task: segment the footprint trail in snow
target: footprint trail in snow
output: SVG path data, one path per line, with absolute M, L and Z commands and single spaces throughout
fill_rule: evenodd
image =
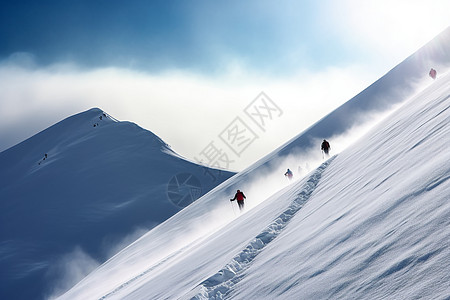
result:
M 243 271 L 247 269 L 256 256 L 273 240 L 278 236 L 293 217 L 303 206 L 308 200 L 320 180 L 322 173 L 335 158 L 334 156 L 320 166 L 309 178 L 296 197 L 283 213 L 282 213 L 247 245 L 244 249 L 233 258 L 231 262 L 226 265 L 220 270 L 197 286 L 194 290 L 197 294 L 189 299 L 193 300 L 216 299 L 222 299 L 230 292 L 234 285 L 240 281 L 242 277 Z

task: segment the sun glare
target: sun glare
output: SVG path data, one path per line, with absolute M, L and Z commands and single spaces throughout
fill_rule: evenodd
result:
M 352 40 L 356 38 L 381 54 L 397 56 L 394 59 L 403 58 L 415 51 L 434 37 L 450 25 L 448 14 L 450 10 L 450 1 L 432 0 L 433 1 L 399 0 L 394 1 L 386 0 L 368 1 L 348 0 L 334 8 L 341 10 L 340 24 L 336 25 L 342 28 L 342 26 L 346 27 L 345 32 L 350 35 Z

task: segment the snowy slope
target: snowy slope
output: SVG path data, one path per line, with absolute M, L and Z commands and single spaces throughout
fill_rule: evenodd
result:
M 93 272 L 59 299 L 161 299 L 220 298 L 224 296 L 235 299 L 286 299 L 363 298 L 370 299 L 388 297 L 399 299 L 418 297 L 445 299 L 450 296 L 448 274 L 450 253 L 448 248 L 450 211 L 449 152 L 446 148 L 450 129 L 450 76 L 441 76 L 431 86 L 409 101 L 351 147 L 295 183 L 287 186 L 282 177 L 286 157 L 304 147 L 305 152 L 315 138 L 332 136 L 336 127 L 341 134 L 352 127 L 354 119 L 342 125 L 346 112 L 362 109 L 367 97 L 379 102 L 373 110 L 383 109 L 383 95 L 400 103 L 408 98 L 387 88 L 382 94 L 384 78 L 357 96 L 359 101 L 353 100 L 325 118 L 293 140 L 246 170 L 233 177 L 129 246 Z M 248 211 L 240 216 L 228 200 L 234 193 L 237 186 L 247 194 Z M 416 61 L 403 64 L 406 70 L 412 70 Z M 395 76 L 408 76 L 408 71 L 404 72 Z M 332 127 L 331 132 L 318 130 Z M 312 157 L 311 166 L 318 163 Z
M 448 146 L 450 131 L 450 76 L 447 76 L 417 97 L 403 106 L 392 116 L 374 129 L 351 148 L 341 153 L 324 172 L 316 188 L 304 208 L 297 213 L 286 228 L 254 261 L 250 267 L 239 274 L 240 280 L 232 285 L 233 290 L 226 290 L 233 299 L 326 299 L 330 298 L 377 299 L 448 299 L 450 295 L 450 153 Z
M 66 119 L 0 154 L 0 267 L 2 271 L 0 277 L 0 299 L 40 299 L 57 289 L 68 288 L 88 272 L 144 233 L 176 213 L 196 197 L 200 196 L 233 174 L 228 172 L 205 168 L 182 159 L 155 135 L 130 122 L 119 122 L 99 109 L 92 109 Z M 172 184 L 174 178 L 192 181 L 192 187 Z M 70 266 L 76 267 L 76 273 Z

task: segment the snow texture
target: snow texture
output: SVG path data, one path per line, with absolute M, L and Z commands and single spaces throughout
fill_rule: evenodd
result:
M 415 96 L 399 94 L 383 88 L 386 78 L 402 77 L 397 83 L 405 82 L 410 69 L 417 70 L 418 59 L 408 59 L 393 73 L 389 73 L 358 96 L 359 100 L 351 101 L 254 165 L 232 177 L 186 208 L 153 229 L 96 269 L 58 299 L 162 299 L 417 299 L 450 299 L 450 293 L 450 201 L 450 152 L 447 145 L 450 134 L 450 75 L 441 70 L 435 81 L 428 77 L 429 66 L 423 70 L 423 80 L 429 80 Z M 320 130 L 330 127 L 349 130 L 338 121 L 353 117 L 350 113 L 365 106 L 375 95 L 376 101 L 398 97 L 395 101 L 400 106 L 349 147 L 334 157 L 331 164 L 323 165 L 304 178 L 297 178 L 293 183 L 284 181 L 285 158 L 301 150 L 306 151 L 320 133 L 333 145 L 341 137 L 329 138 L 328 132 Z M 237 187 L 246 194 L 246 211 L 237 215 L 230 200 Z M 445 42 L 438 52 L 443 58 L 441 66 L 449 63 L 448 53 L 450 29 L 437 40 Z M 311 166 L 320 165 L 311 160 Z M 320 139 L 316 146 L 319 153 Z
M 222 299 L 225 294 L 240 280 L 240 274 L 245 270 L 254 259 L 264 248 L 268 244 L 278 236 L 292 218 L 303 206 L 307 202 L 318 183 L 321 177 L 322 172 L 331 162 L 335 158 L 333 157 L 323 164 L 309 177 L 304 186 L 286 210 L 280 215 L 265 229 L 259 234 L 239 253 L 223 268 L 200 284 L 200 293 L 192 298 L 195 299 Z

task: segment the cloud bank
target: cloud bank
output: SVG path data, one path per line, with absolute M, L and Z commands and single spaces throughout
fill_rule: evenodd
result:
M 241 156 L 232 158 L 236 163 L 230 168 L 239 169 L 251 163 L 300 132 L 353 96 L 367 85 L 373 79 L 373 75 L 366 73 L 358 66 L 349 66 L 345 68 L 330 68 L 314 72 L 303 70 L 290 79 L 279 79 L 245 71 L 238 65 L 230 66 L 228 71 L 222 76 L 211 77 L 175 70 L 155 75 L 128 69 L 108 68 L 85 70 L 69 64 L 46 67 L 34 66 L 29 56 L 21 55 L 23 61 L 9 61 L 0 65 L 0 127 L 0 151 L 8 148 L 68 116 L 93 107 L 99 107 L 118 119 L 131 121 L 155 133 L 167 142 L 181 155 L 193 159 L 212 141 L 219 141 L 219 135 L 237 116 L 246 122 L 258 134 L 258 138 Z M 283 113 L 280 117 L 272 119 L 264 132 L 258 129 L 243 111 L 262 91 L 279 106 Z M 222 150 L 231 152 L 225 144 L 221 144 Z

